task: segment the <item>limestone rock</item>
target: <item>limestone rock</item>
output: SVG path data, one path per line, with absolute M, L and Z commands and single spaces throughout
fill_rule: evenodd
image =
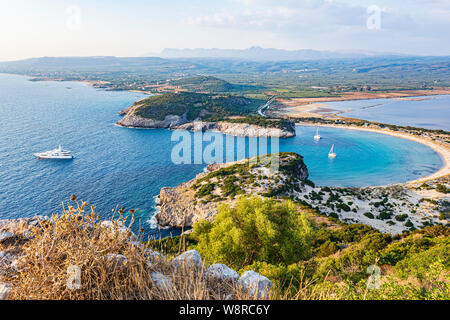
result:
M 248 270 L 239 278 L 239 283 L 242 288 L 248 291 L 251 296 L 259 299 L 262 298 L 268 298 L 273 284 L 269 279 L 252 270 Z
M 0 233 L 0 243 L 3 243 L 17 239 L 17 235 L 11 232 L 5 231 L 1 232 Z
M 11 286 L 9 284 L 1 283 L 0 284 L 0 300 L 7 300 L 12 290 Z
M 171 287 L 172 285 L 171 278 L 159 272 L 152 272 L 151 275 L 152 280 L 159 289 L 167 289 Z
M 235 271 L 227 266 L 223 264 L 212 264 L 205 273 L 207 277 L 212 278 L 223 280 L 235 281 L 239 279 L 239 274 Z
M 196 267 L 200 267 L 202 263 L 201 257 L 199 253 L 195 250 L 190 250 L 185 252 L 174 258 L 171 262 L 174 267 L 179 267 L 183 265 Z

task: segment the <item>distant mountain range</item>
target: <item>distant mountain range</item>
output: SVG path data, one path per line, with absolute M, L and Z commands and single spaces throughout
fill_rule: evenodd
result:
M 382 56 L 407 56 L 404 54 L 388 53 L 365 51 L 323 51 L 307 49 L 299 50 L 288 50 L 269 48 L 263 48 L 255 46 L 247 49 L 218 49 L 214 48 L 208 49 L 201 48 L 195 49 L 184 49 L 166 48 L 159 54 L 149 54 L 146 56 L 158 56 L 164 58 L 225 58 L 251 60 L 264 60 L 269 61 L 292 60 L 305 60 L 328 59 L 351 58 L 362 58 Z

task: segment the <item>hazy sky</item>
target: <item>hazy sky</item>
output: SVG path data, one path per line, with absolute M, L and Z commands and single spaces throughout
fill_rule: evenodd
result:
M 125 1 L 111 0 L 27 0 L 0 0 L 0 61 L 42 56 L 77 56 L 98 55 L 139 56 L 152 52 L 159 52 L 164 48 L 246 48 L 254 46 L 288 49 L 359 50 L 435 55 L 450 55 L 450 0 L 254 0 L 129 0 Z

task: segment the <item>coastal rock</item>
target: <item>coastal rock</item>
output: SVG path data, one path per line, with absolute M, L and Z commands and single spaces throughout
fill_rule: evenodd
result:
M 162 188 L 159 195 L 160 203 L 160 210 L 155 218 L 159 226 L 166 226 L 187 227 L 191 226 L 196 222 L 200 220 L 206 220 L 211 221 L 217 215 L 217 203 L 212 202 L 206 203 L 195 203 L 195 191 L 191 189 L 191 185 L 195 182 L 191 181 L 185 184 L 181 184 L 174 188 Z M 202 176 L 201 174 L 196 177 Z
M 197 267 L 201 267 L 202 262 L 200 254 L 195 250 L 190 250 L 185 252 L 174 258 L 171 262 L 174 267 L 180 267 L 183 265 Z
M 194 131 L 217 131 L 229 135 L 237 136 L 260 137 L 271 137 L 286 138 L 295 136 L 295 125 L 290 122 L 286 122 L 286 126 L 282 129 L 273 127 L 266 127 L 245 123 L 238 123 L 223 121 L 213 122 L 191 121 L 187 120 L 187 113 L 181 115 L 169 115 L 165 116 L 164 120 L 157 120 L 143 117 L 135 114 L 136 109 L 142 106 L 140 104 L 136 104 L 121 111 L 118 115 L 125 115 L 121 120 L 116 123 L 120 126 L 134 128 L 164 128 Z M 205 114 L 200 113 L 200 116 Z
M 152 272 L 151 275 L 152 280 L 159 289 L 167 289 L 171 287 L 172 287 L 172 283 L 170 277 L 163 274 L 159 272 Z
M 243 123 L 235 123 L 223 121 L 217 122 L 190 122 L 173 128 L 177 129 L 193 131 L 217 131 L 229 135 L 236 136 L 259 137 L 271 137 L 286 138 L 295 136 L 295 126 L 291 126 L 284 129 L 267 127 L 263 127 L 251 124 Z
M 223 280 L 234 281 L 238 280 L 239 276 L 239 274 L 235 271 L 227 266 L 223 264 L 212 264 L 208 269 L 205 274 L 206 276 L 210 278 Z
M 183 117 L 175 115 L 170 115 L 166 116 L 164 120 L 161 121 L 157 120 L 149 119 L 134 115 L 131 111 L 123 118 L 117 124 L 124 127 L 139 128 L 173 128 L 182 124 L 186 123 L 188 121 Z
M 259 299 L 262 298 L 268 298 L 270 295 L 270 291 L 273 285 L 271 281 L 267 278 L 252 270 L 248 270 L 239 278 L 239 283 L 242 288 L 248 291 L 251 296 Z

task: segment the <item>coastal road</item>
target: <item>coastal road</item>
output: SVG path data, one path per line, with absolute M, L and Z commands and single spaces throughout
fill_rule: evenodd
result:
M 263 105 L 258 109 L 257 113 L 262 116 L 265 117 L 267 117 L 267 115 L 265 115 L 264 111 L 268 109 L 275 98 L 277 96 L 274 96 L 272 97 Z

